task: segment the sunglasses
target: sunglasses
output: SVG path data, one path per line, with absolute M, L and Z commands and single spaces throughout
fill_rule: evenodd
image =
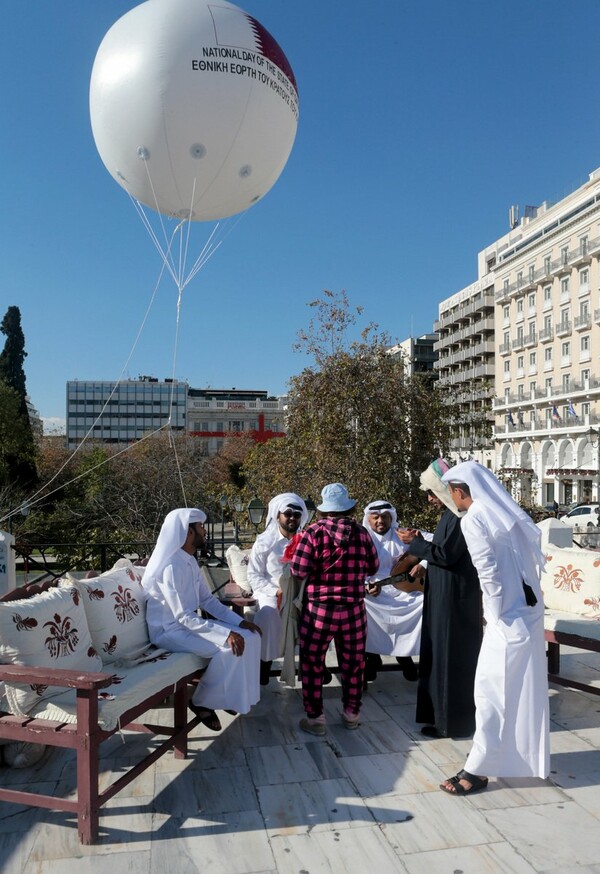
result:
M 301 512 L 285 511 L 280 514 L 288 519 L 293 518 L 301 519 L 302 514 Z

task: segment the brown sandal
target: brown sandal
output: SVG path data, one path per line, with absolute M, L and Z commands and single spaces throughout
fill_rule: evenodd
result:
M 204 725 L 211 730 L 216 732 L 222 730 L 222 725 L 216 712 L 213 710 L 195 705 L 189 702 L 188 707 L 200 721 L 200 723 Z

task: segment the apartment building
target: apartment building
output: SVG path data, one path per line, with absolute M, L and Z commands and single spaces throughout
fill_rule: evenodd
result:
M 600 435 L 587 432 L 600 429 L 600 169 L 591 173 L 588 182 L 557 203 L 525 208 L 525 215 L 507 234 L 479 253 L 479 270 L 493 279 L 495 306 L 496 344 L 495 437 L 497 454 L 496 473 L 507 481 L 517 498 L 539 504 L 600 499 Z
M 226 438 L 236 434 L 245 434 L 257 442 L 263 442 L 271 438 L 285 436 L 284 427 L 284 418 L 287 399 L 283 397 L 275 397 L 262 390 L 212 389 L 189 389 L 187 416 L 189 432 L 204 441 L 207 454 L 216 454 Z
M 389 348 L 388 352 L 392 355 L 402 355 L 406 363 L 406 369 L 409 375 L 420 374 L 429 374 L 437 380 L 437 372 L 434 367 L 438 357 L 436 349 L 438 334 L 432 333 L 416 337 L 410 337 Z
M 188 383 L 166 379 L 162 381 L 152 376 L 140 376 L 137 380 L 110 381 L 67 381 L 66 420 L 67 444 L 72 449 L 85 439 L 110 443 L 128 443 L 136 440 L 170 422 L 174 431 L 184 431 L 186 427 L 186 415 Z
M 452 447 L 451 457 L 453 461 L 473 457 L 490 467 L 494 466 L 493 444 L 489 438 L 492 422 L 492 399 L 494 391 L 495 366 L 494 315 L 494 277 L 486 272 L 478 280 L 440 303 L 438 318 L 434 325 L 438 338 L 435 347 L 438 358 L 434 365 L 438 373 L 438 385 L 443 388 L 447 387 L 457 393 L 461 406 L 463 424 L 458 428 Z

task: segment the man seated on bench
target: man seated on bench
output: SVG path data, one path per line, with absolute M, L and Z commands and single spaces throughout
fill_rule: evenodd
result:
M 211 594 L 200 572 L 194 553 L 205 544 L 205 513 L 198 509 L 175 509 L 166 516 L 143 578 L 143 587 L 147 594 L 147 622 L 150 639 L 157 646 L 173 652 L 190 652 L 211 660 L 198 685 L 189 706 L 209 729 L 217 731 L 222 728 L 215 709 L 224 709 L 230 712 L 245 713 L 259 700 L 260 630 L 257 625 L 238 616 Z M 204 618 L 196 612 L 200 609 L 212 618 Z

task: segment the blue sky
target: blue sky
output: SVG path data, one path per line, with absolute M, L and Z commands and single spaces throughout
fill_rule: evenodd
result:
M 273 33 L 293 67 L 300 91 L 300 121 L 296 142 L 284 172 L 269 194 L 230 229 L 223 245 L 184 293 L 175 375 L 198 387 L 264 388 L 279 394 L 308 361 L 291 349 L 298 329 L 308 324 L 307 304 L 325 288 L 346 289 L 353 303 L 365 307 L 365 317 L 398 339 L 431 331 L 438 303 L 476 279 L 476 252 L 508 230 L 508 207 L 557 200 L 580 185 L 600 162 L 600 116 L 596 100 L 599 64 L 600 1 L 592 0 L 373 0 L 368 4 L 345 0 L 246 0 L 241 5 Z M 28 393 L 44 418 L 64 419 L 67 379 L 117 379 L 124 368 L 161 269 L 159 260 L 125 192 L 112 180 L 98 156 L 90 129 L 88 102 L 90 72 L 97 49 L 110 25 L 136 4 L 122 0 L 3 0 L 0 39 L 0 74 L 2 78 L 0 310 L 19 305 L 26 340 Z M 167 377 L 173 373 L 176 288 L 164 280 L 125 374 Z M 211 228 L 203 223 L 195 228 L 198 251 Z

